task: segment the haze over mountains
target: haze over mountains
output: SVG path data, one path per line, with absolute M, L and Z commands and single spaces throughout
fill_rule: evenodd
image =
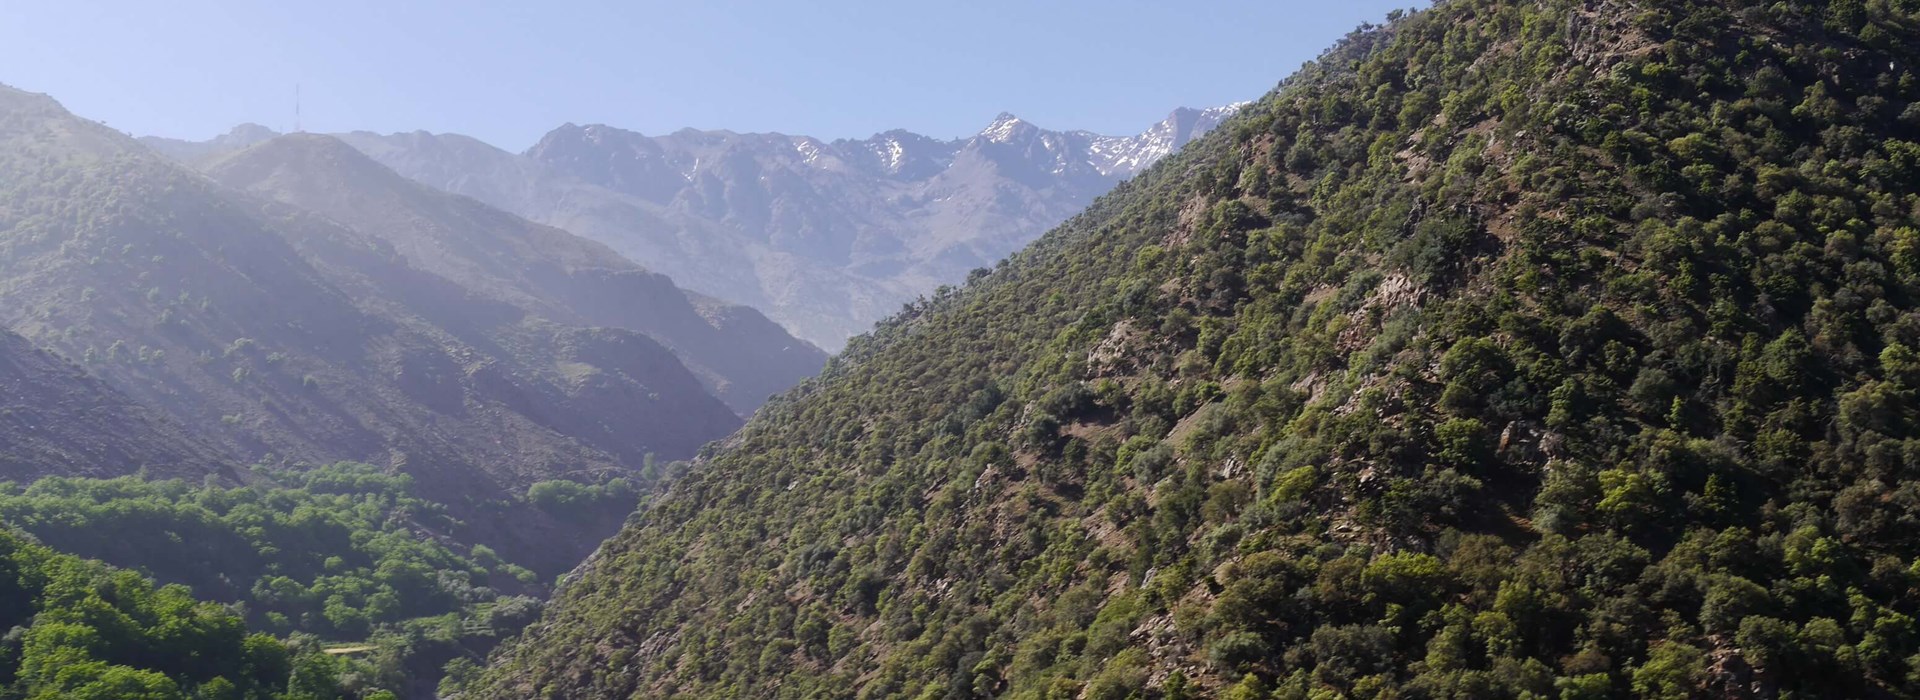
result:
M 228 186 L 282 201 L 346 224 L 391 245 L 414 266 L 460 284 L 479 295 L 513 305 L 543 318 L 580 326 L 599 326 L 637 330 L 670 348 L 717 395 L 742 415 L 750 414 L 761 402 L 817 371 L 826 360 L 823 352 L 793 337 L 755 311 L 679 290 L 666 276 L 644 270 L 603 245 L 493 209 L 473 199 L 441 192 L 403 178 L 332 137 L 295 133 L 207 162 L 205 171 Z
M 684 289 L 606 244 L 518 216 L 481 197 L 662 252 L 663 268 L 765 300 L 769 283 L 821 310 L 825 339 L 837 343 L 886 311 L 858 300 L 903 303 L 1013 249 L 1106 188 L 1213 125 L 1232 110 L 1181 111 L 1149 133 L 1123 138 L 1044 131 L 1006 115 L 977 137 L 941 142 L 897 131 L 860 142 L 686 131 L 656 140 L 600 126 L 559 128 L 527 155 L 512 155 L 459 136 L 279 134 L 249 126 L 205 144 L 139 141 L 69 113 L 50 97 L 0 87 L 0 389 L 0 518 L 67 553 L 100 559 L 254 609 L 238 616 L 254 628 L 379 643 L 345 647 L 373 654 L 303 680 L 313 688 L 370 683 L 429 698 L 450 658 L 476 658 L 528 620 L 547 579 L 572 566 L 615 528 L 650 486 L 828 362 L 827 354 L 752 308 Z M 19 678 L 20 687 L 115 697 L 123 665 L 84 674 Z M 219 677 L 144 676 L 152 687 L 219 688 Z M 286 653 L 330 657 L 310 645 Z M 0 673 L 14 666 L 0 642 Z
M 231 189 L 148 150 L 130 138 L 68 113 L 50 98 L 0 87 L 0 172 L 7 186 L 0 214 L 0 323 L 105 382 L 103 386 L 61 374 L 57 363 L 19 348 L 12 365 L 19 390 L 38 403 L 8 412 L 16 424 L 47 426 L 9 442 L 16 460 L 36 463 L 18 474 L 112 475 L 150 466 L 151 475 L 236 474 L 232 465 L 364 461 L 409 474 L 433 500 L 459 507 L 518 495 L 535 482 L 564 477 L 593 481 L 640 473 L 655 460 L 683 459 L 734 429 L 762 400 L 815 372 L 826 356 L 754 312 L 688 294 L 591 243 L 407 181 L 328 137 L 293 136 L 233 153 L 213 170 Z M 530 521 L 521 532 L 495 531 L 501 545 L 538 569 L 565 566 L 594 536 L 528 537 L 547 527 Z M 680 357 L 703 358 L 694 371 Z
M 10 184 L 8 254 L 0 258 L 6 324 L 77 361 L 129 394 L 175 413 L 245 457 L 417 459 L 465 473 L 555 472 L 618 463 L 606 449 L 637 459 L 649 450 L 676 458 L 731 430 L 738 419 L 712 399 L 666 349 L 639 334 L 569 328 L 475 295 L 467 288 L 413 266 L 388 243 L 310 213 L 232 194 L 116 133 L 67 114 L 48 98 L 6 90 L 0 160 Z M 566 432 L 554 410 L 583 388 L 555 363 L 574 353 L 606 353 L 654 371 L 603 377 L 633 383 L 625 398 L 574 418 L 599 424 L 610 410 L 639 410 L 652 401 L 664 407 L 644 431 L 623 430 L 595 448 L 568 438 L 531 452 L 502 438 L 541 442 Z M 462 436 L 456 424 L 485 430 Z
M 132 621 L 100 633 L 101 642 L 37 643 L 22 663 L 18 628 L 53 629 L 69 595 L 15 590 L 15 528 L 61 548 L 196 588 L 197 594 L 256 607 L 217 624 L 238 635 L 246 624 L 282 635 L 298 631 L 359 640 L 393 634 L 359 677 L 427 698 L 449 657 L 480 655 L 521 624 L 552 581 L 617 527 L 647 485 L 733 430 L 764 401 L 818 371 L 827 355 L 752 310 L 689 293 L 598 244 L 405 179 L 329 136 L 293 135 L 229 151 L 197 172 L 40 95 L 0 86 L 0 501 L 0 625 L 14 631 L 0 645 L 0 697 L 177 697 L 166 688 L 197 687 L 217 698 L 235 679 L 184 671 L 128 681 L 127 668 L 199 646 L 142 641 Z M 288 670 L 264 665 L 262 684 L 288 688 Z M 338 686 L 336 669 L 311 676 L 314 687 Z
M 211 143 L 136 142 L 35 95 L 0 87 L 0 327 L 0 513 L 0 698 L 499 699 L 1062 700 L 1920 698 L 1920 1 L 1449 0 L 1358 28 L 1255 102 L 1213 113 L 1185 111 L 1137 138 L 1046 131 L 1005 114 L 974 137 L 944 142 L 897 131 L 856 142 L 690 130 L 657 137 L 569 124 L 518 156 L 460 136 L 276 134 L 250 127 Z M 837 339 L 865 299 L 961 273 L 826 355 L 756 311 L 675 286 L 666 273 L 762 294 L 823 284 L 843 295 L 783 309 L 782 321 Z M 989 268 L 968 263 L 1056 213 L 1066 220 Z M 1118 180 L 1076 215 L 1063 203 Z
M 670 274 L 681 286 L 762 310 L 804 338 L 829 350 L 940 285 L 960 283 L 975 268 L 991 266 L 1121 181 L 1217 125 L 1235 106 L 1201 110 L 1181 108 L 1140 134 L 1123 137 L 1046 130 L 1005 113 L 972 137 L 944 141 L 897 130 L 862 140 L 825 141 L 803 136 L 686 130 L 651 137 L 603 125 L 565 125 L 549 133 L 524 154 L 512 154 L 460 135 L 348 133 L 338 137 L 407 177 L 606 244 L 647 268 Z M 156 149 L 191 163 L 273 137 L 265 127 L 246 125 L 207 143 L 145 138 Z

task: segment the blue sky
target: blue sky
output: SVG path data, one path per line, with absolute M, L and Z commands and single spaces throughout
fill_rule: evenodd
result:
M 0 0 L 0 82 L 55 96 L 71 110 L 135 134 L 204 139 L 246 120 L 284 130 L 291 126 L 294 85 L 301 84 L 306 129 L 460 132 L 518 151 L 561 122 L 606 123 L 655 134 L 689 126 L 855 138 L 897 127 L 945 138 L 972 133 L 1006 110 L 1046 127 L 1123 134 L 1139 130 L 1178 106 L 1211 106 L 1257 97 L 1350 29 L 1417 0 L 1220 0 L 1193 2 L 1047 0 L 742 2 L 729 0 L 516 2 L 421 0 L 298 2 L 287 0 Z

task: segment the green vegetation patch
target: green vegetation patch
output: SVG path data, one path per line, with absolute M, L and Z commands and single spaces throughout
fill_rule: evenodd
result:
M 401 688 L 410 679 L 439 677 L 441 666 L 454 659 L 480 660 L 500 638 L 515 632 L 534 618 L 547 589 L 529 570 L 506 561 L 486 546 L 461 544 L 461 526 L 439 505 L 411 495 L 412 479 L 363 464 L 341 463 L 304 470 L 257 469 L 258 483 L 237 487 L 174 480 L 46 478 L 25 487 L 0 482 L 0 522 L 19 528 L 55 550 L 146 573 L 161 581 L 186 586 L 166 591 L 227 603 L 236 623 L 278 636 L 292 635 L 298 645 L 339 657 L 331 662 L 349 672 L 350 686 Z M 638 496 L 624 481 L 597 486 L 557 483 L 536 484 L 530 495 L 540 505 L 589 519 L 611 510 L 631 509 Z
M 1748 2 L 1740 0 L 1453 0 L 1352 35 L 1274 93 L 963 289 L 919 302 L 850 345 L 822 377 L 773 402 L 634 521 L 476 685 L 480 697 L 901 698 L 1920 697 L 1920 171 L 1920 6 L 1910 0 Z

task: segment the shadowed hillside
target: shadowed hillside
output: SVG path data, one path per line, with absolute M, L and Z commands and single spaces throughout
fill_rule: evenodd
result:
M 73 364 L 37 348 L 19 335 L 0 329 L 0 480 L 28 480 L 50 474 L 113 476 L 143 472 L 155 477 L 200 477 L 210 474 L 237 479 L 231 463 L 215 448 L 188 434 L 181 426 L 138 405 Z
M 471 199 L 434 190 L 399 176 L 333 137 L 297 133 L 216 160 L 206 168 L 217 180 L 316 212 L 390 244 L 410 265 L 454 281 L 486 298 L 502 301 L 551 320 L 582 325 L 618 327 L 640 332 L 667 345 L 738 413 L 750 414 L 761 402 L 820 370 L 827 356 L 792 336 L 751 309 L 723 304 L 685 293 L 664 276 L 648 272 L 603 246 L 556 229 L 534 224 Z
M 416 477 L 423 496 L 466 513 L 486 501 L 519 496 L 532 483 L 558 477 L 593 480 L 640 472 L 651 458 L 683 459 L 740 423 L 667 348 L 632 330 L 562 325 L 413 266 L 392 245 L 306 211 L 228 191 L 106 128 L 74 117 L 46 97 L 0 88 L 0 202 L 0 320 L 38 344 L 71 359 L 121 393 L 209 441 L 231 462 L 324 463 L 345 459 L 375 463 Z M 542 571 L 569 565 L 592 546 L 592 535 L 562 534 L 532 514 L 523 525 L 482 535 Z M 89 475 L 113 465 L 76 466 Z

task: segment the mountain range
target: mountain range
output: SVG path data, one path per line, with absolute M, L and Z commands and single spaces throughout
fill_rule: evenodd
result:
M 1356 31 L 1271 93 L 965 286 L 929 296 L 848 345 L 822 376 L 772 402 L 639 512 L 565 583 L 543 615 L 466 687 L 462 698 L 1151 698 L 1911 698 L 1920 690 L 1920 130 L 1920 7 L 1910 2 L 1744 2 L 1736 0 L 1451 0 Z M 1010 120 L 974 144 L 1038 149 Z
M 476 657 L 528 620 L 547 579 L 581 561 L 658 479 L 669 477 L 762 406 L 827 365 L 828 354 L 753 309 L 682 288 L 615 249 L 418 179 L 419 167 L 446 168 L 493 200 L 549 213 L 584 203 L 624 214 L 580 221 L 672 220 L 711 234 L 720 252 L 781 249 L 817 272 L 850 259 L 821 257 L 819 246 L 844 246 L 832 198 L 881 206 L 874 191 L 976 172 L 1026 188 L 1022 206 L 1068 215 L 1062 192 L 1087 198 L 1216 121 L 1222 112 L 1181 112 L 1155 132 L 1127 139 L 1045 132 L 1005 116 L 978 139 L 938 142 L 897 132 L 812 157 L 753 156 L 777 137 L 680 133 L 655 165 L 719 159 L 718 169 L 689 169 L 717 199 L 707 211 L 640 179 L 647 167 L 593 174 L 559 154 L 655 143 L 601 127 L 559 129 L 531 155 L 514 156 L 460 137 L 285 134 L 245 127 L 205 145 L 136 140 L 68 112 L 50 96 L 0 89 L 0 457 L 5 527 L 224 602 L 262 606 L 241 616 L 249 625 L 285 635 L 296 631 L 376 641 L 377 655 L 307 679 L 318 688 L 342 677 L 427 697 L 453 657 Z M 0 685 L 89 693 L 114 683 L 114 665 L 81 675 L 0 677 Z M 790 183 L 769 205 L 726 180 L 762 172 Z M 742 222 L 755 216 L 766 229 L 800 223 L 769 242 L 743 243 Z M 217 690 L 220 679 L 187 673 L 142 682 Z M 566 144 L 570 131 L 610 137 L 603 144 Z M 0 674 L 10 673 L 17 656 L 0 642 Z M 59 656 L 55 647 L 37 647 L 29 657 Z
M 1047 131 L 1005 114 L 977 135 L 948 142 L 895 131 L 858 142 L 692 130 L 652 138 L 605 126 L 562 126 L 521 156 L 452 135 L 278 134 L 250 126 L 209 143 L 131 140 L 40 96 L 0 86 L 0 557 L 0 697 L 347 699 L 660 698 L 1134 700 L 1374 698 L 1920 698 L 1920 5 L 1910 0 L 1446 0 L 1355 30 L 1255 102 L 1209 113 L 1186 111 L 1136 138 Z
M 646 473 L 653 464 L 692 457 L 702 446 L 731 432 L 759 403 L 817 371 L 826 356 L 755 312 L 685 292 L 600 246 L 404 179 L 330 137 L 296 135 L 257 144 L 206 164 L 217 182 L 96 123 L 75 117 L 45 96 L 0 87 L 0 325 L 7 327 L 8 381 L 20 392 L 8 408 L 7 479 L 54 475 L 220 476 L 231 482 L 251 480 L 237 465 L 369 462 L 412 477 L 427 497 L 465 514 L 517 500 L 535 482 L 563 478 L 592 482 Z M 529 511 L 516 527 L 490 526 L 481 537 L 541 571 L 567 567 L 601 535 L 570 532 Z
M 680 286 L 759 309 L 817 346 L 833 350 L 883 317 L 943 285 L 962 283 L 970 270 L 993 265 L 1119 182 L 1210 129 L 1237 109 L 1231 106 L 1202 110 L 1181 108 L 1139 135 L 1123 137 L 1046 130 L 1006 113 L 971 138 L 941 140 L 897 130 L 858 140 L 691 130 L 651 137 L 605 125 L 563 125 L 518 156 L 460 135 L 347 133 L 336 136 L 408 178 L 601 242 L 652 271 L 667 271 Z M 265 127 L 246 125 L 206 143 L 146 137 L 146 144 L 187 162 L 200 162 L 275 136 Z
M 222 454 L 179 424 L 138 404 L 71 362 L 42 350 L 17 334 L 0 329 L 0 474 L 9 479 L 29 480 L 48 475 L 107 477 L 143 472 L 155 478 L 220 476 L 236 479 L 239 472 Z
M 390 245 L 413 266 L 456 283 L 477 294 L 549 320 L 585 327 L 621 328 L 639 331 L 669 348 L 719 397 L 742 415 L 750 414 L 760 403 L 819 370 L 827 356 L 752 310 L 680 290 L 666 277 L 639 267 L 603 245 L 499 211 L 472 199 L 435 190 L 402 177 L 333 137 L 294 133 L 206 162 L 204 170 L 223 184 L 283 202 L 342 223 Z

